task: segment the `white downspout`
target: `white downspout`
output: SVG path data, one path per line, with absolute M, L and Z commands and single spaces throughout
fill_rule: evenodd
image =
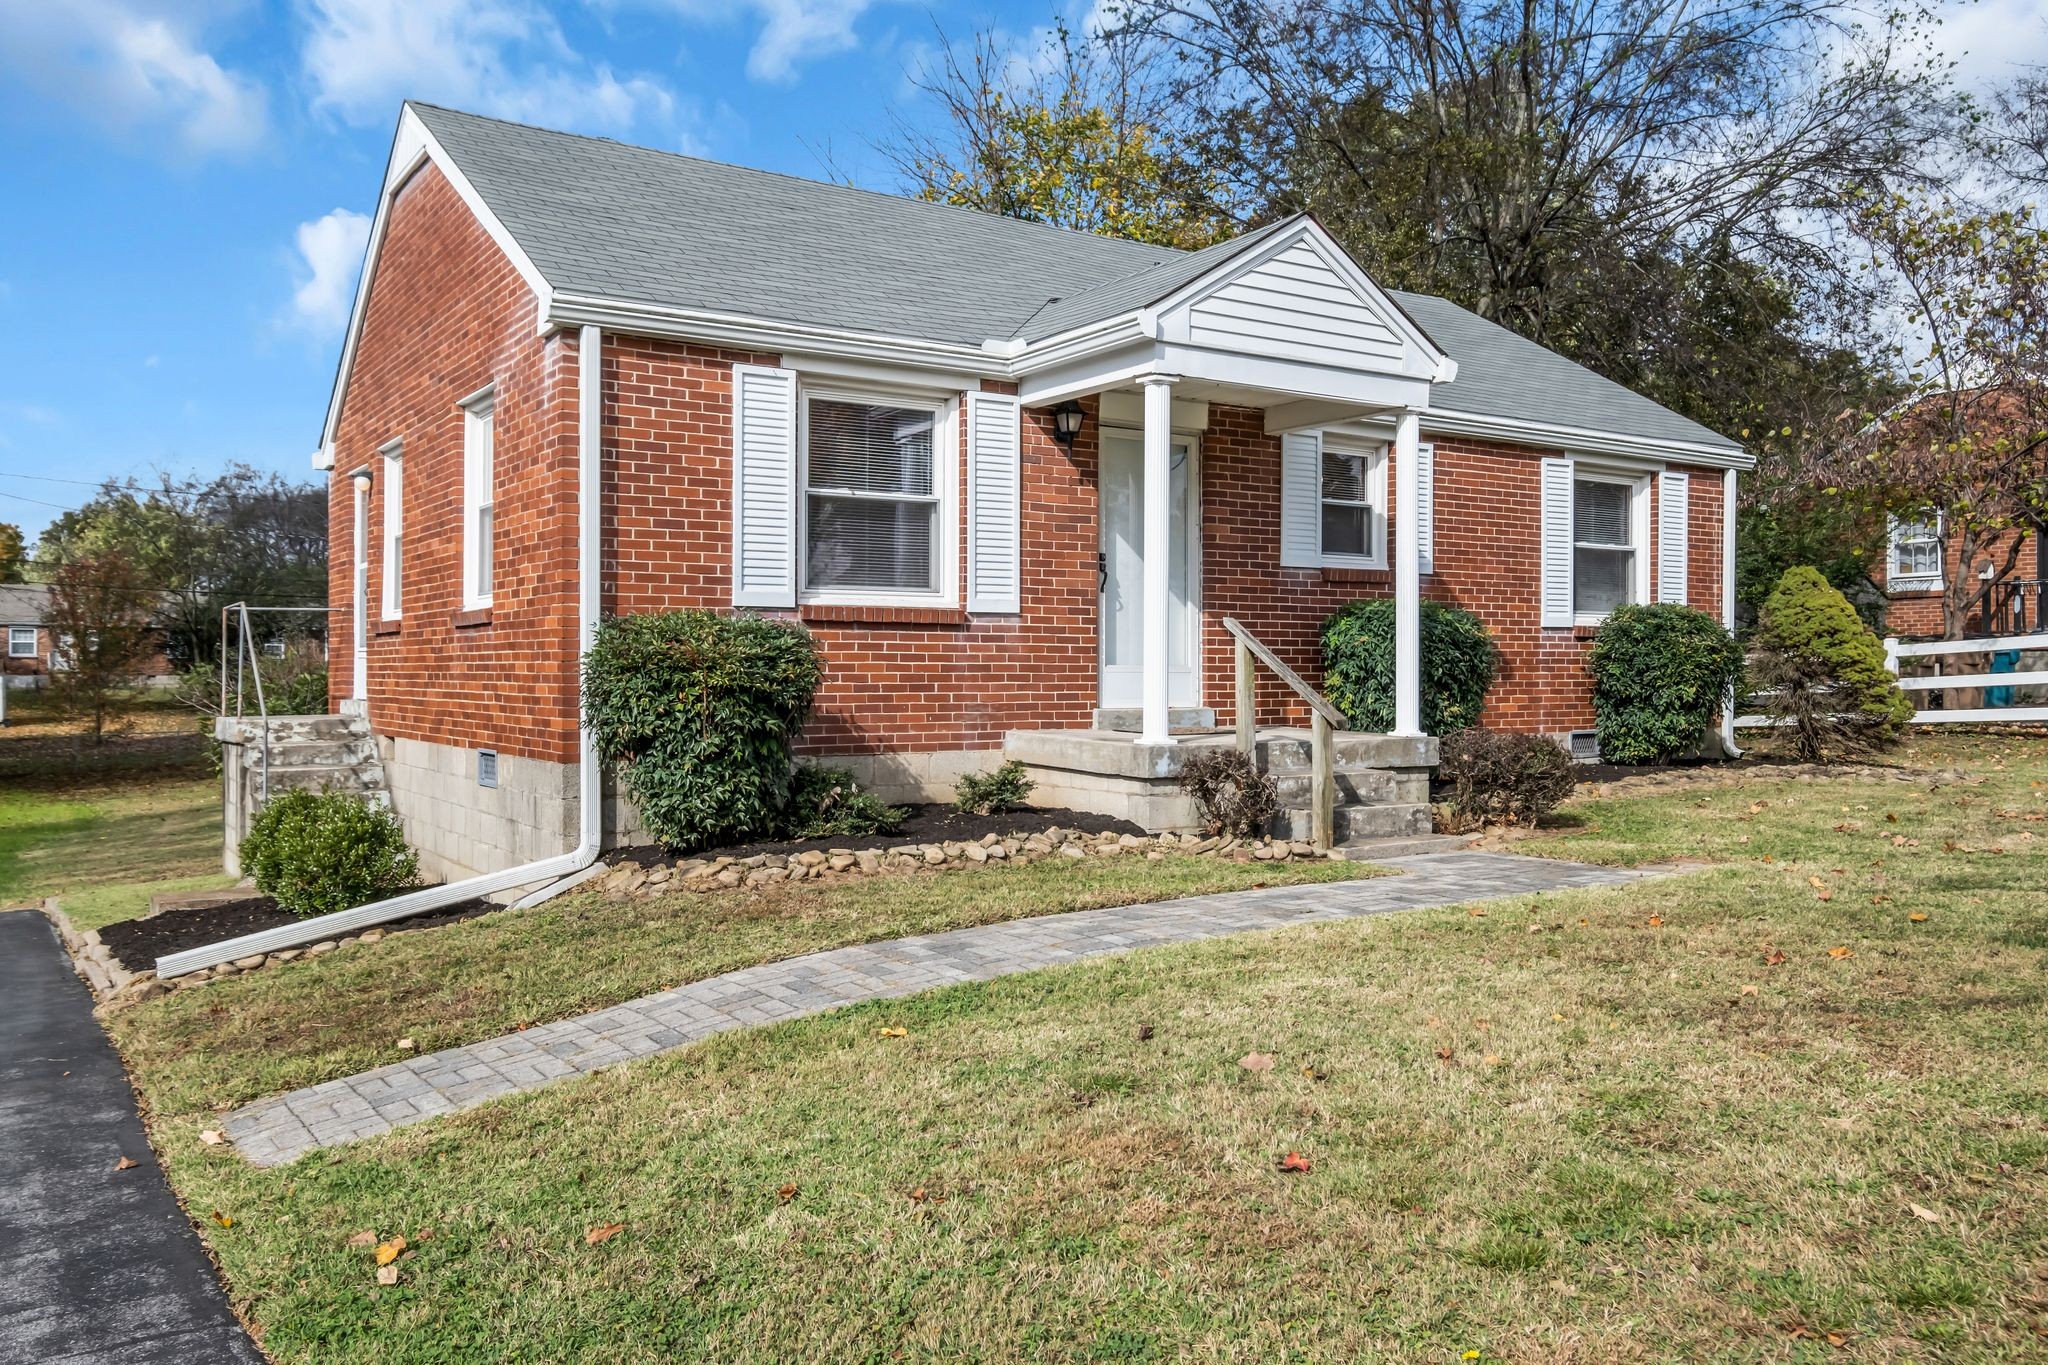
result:
M 365 905 L 158 958 L 155 967 L 161 980 L 241 958 L 338 937 L 364 928 L 525 885 L 564 878 L 591 866 L 600 851 L 602 828 L 601 774 L 593 736 L 579 707 L 579 843 L 565 854 Z M 601 532 L 601 329 L 587 324 L 579 332 L 578 513 L 578 667 L 593 638 L 600 611 L 599 555 Z M 359 490 L 358 539 L 362 538 Z

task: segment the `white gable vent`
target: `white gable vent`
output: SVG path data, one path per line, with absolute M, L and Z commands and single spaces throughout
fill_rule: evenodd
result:
M 1599 760 L 1600 754 L 1597 731 L 1593 730 L 1581 730 L 1568 733 L 1567 746 L 1572 758 L 1581 762 L 1591 763 Z
M 479 786 L 493 788 L 498 787 L 498 755 L 495 750 L 481 749 L 477 751 L 477 780 Z

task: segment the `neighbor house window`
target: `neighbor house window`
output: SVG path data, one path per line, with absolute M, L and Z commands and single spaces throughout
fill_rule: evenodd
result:
M 33 626 L 12 626 L 8 632 L 8 656 L 14 658 L 34 658 L 37 652 L 37 628 Z
M 402 444 L 394 440 L 382 449 L 382 559 L 381 614 L 384 619 L 398 619 L 401 613 L 403 524 L 402 519 Z
M 491 606 L 493 589 L 495 472 L 494 467 L 494 393 L 488 388 L 464 401 L 464 472 L 463 605 L 467 610 Z
M 1384 537 L 1385 465 L 1381 449 L 1349 445 L 1326 437 L 1321 460 L 1320 501 L 1320 547 L 1323 558 L 1341 563 L 1350 561 L 1377 566 L 1384 564 Z
M 1943 548 L 1938 517 L 1893 520 L 1891 531 L 1890 586 L 1896 589 L 1937 589 L 1941 587 L 1943 564 Z
M 1575 615 L 1582 621 L 1597 621 L 1622 604 L 1637 600 L 1638 560 L 1636 501 L 1638 489 L 1633 481 L 1580 478 L 1573 482 L 1573 582 Z
M 803 480 L 804 586 L 811 593 L 914 597 L 944 595 L 942 493 L 946 480 L 936 454 L 943 407 L 812 394 L 805 399 Z

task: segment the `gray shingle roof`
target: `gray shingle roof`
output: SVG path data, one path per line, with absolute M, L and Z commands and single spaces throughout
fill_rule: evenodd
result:
M 48 609 L 50 590 L 46 585 L 0 584 L 0 625 L 17 625 L 40 624 Z
M 1151 304 L 1285 224 L 1190 253 L 518 124 L 415 103 L 411 106 L 556 292 L 972 346 L 994 339 L 1038 339 Z M 1457 380 L 1432 392 L 1433 408 L 1736 450 L 1733 442 L 1439 297 L 1394 293 L 1399 306 L 1460 366 Z

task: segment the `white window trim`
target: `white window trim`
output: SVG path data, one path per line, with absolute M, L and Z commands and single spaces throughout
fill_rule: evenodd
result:
M 1316 528 L 1319 556 L 1323 567 L 1381 570 L 1388 568 L 1388 445 L 1325 430 L 1323 435 L 1316 473 Z M 1321 456 L 1334 453 L 1345 456 L 1367 456 L 1365 480 L 1371 539 L 1375 552 L 1366 556 L 1326 552 L 1321 545 L 1323 508 L 1329 500 L 1322 496 Z
M 1887 537 L 1886 585 L 1889 592 L 1945 592 L 1946 547 L 1944 514 L 1936 511 L 1928 519 L 1934 527 L 1934 542 L 1937 548 L 1937 570 L 1931 574 L 1902 574 L 1897 572 L 1898 552 L 1905 540 L 1899 533 L 1907 526 L 1921 523 L 1904 521 L 1897 517 L 1888 517 Z
M 481 539 L 479 531 L 483 490 L 477 485 L 480 475 L 473 439 L 478 423 L 491 422 L 492 444 L 492 477 L 493 541 L 496 528 L 495 505 L 496 466 L 495 435 L 495 384 L 486 386 L 465 398 L 458 405 L 463 411 L 463 462 L 461 598 L 464 611 L 491 608 L 494 593 L 476 591 L 480 561 Z M 494 583 L 497 568 L 495 553 L 493 559 Z
M 380 590 L 381 620 L 399 620 L 402 614 L 403 547 L 403 440 L 393 440 L 381 448 L 382 465 L 381 474 L 382 520 L 380 566 Z
M 1577 482 L 1599 482 L 1623 486 L 1630 490 L 1631 567 L 1628 604 L 1643 604 L 1651 601 L 1651 495 L 1654 473 L 1631 469 L 1607 468 L 1576 458 L 1573 470 L 1574 496 Z M 1571 543 L 1575 626 L 1598 626 L 1607 619 L 1607 612 L 1581 612 L 1576 609 L 1576 555 L 1581 543 L 1576 537 L 1576 513 L 1574 508 L 1574 535 Z
M 960 396 L 798 383 L 796 450 L 796 577 L 799 605 L 954 608 L 960 604 L 960 548 L 962 521 L 958 484 L 961 453 L 962 402 Z M 937 506 L 938 590 L 895 590 L 876 588 L 808 588 L 808 446 L 809 406 L 812 398 L 884 407 L 929 409 L 933 415 L 933 500 Z
M 25 626 L 15 625 L 8 627 L 8 643 L 7 658 L 34 658 L 38 656 L 37 644 L 38 628 L 32 625 Z M 26 648 L 19 648 L 17 642 L 20 636 L 26 633 Z

